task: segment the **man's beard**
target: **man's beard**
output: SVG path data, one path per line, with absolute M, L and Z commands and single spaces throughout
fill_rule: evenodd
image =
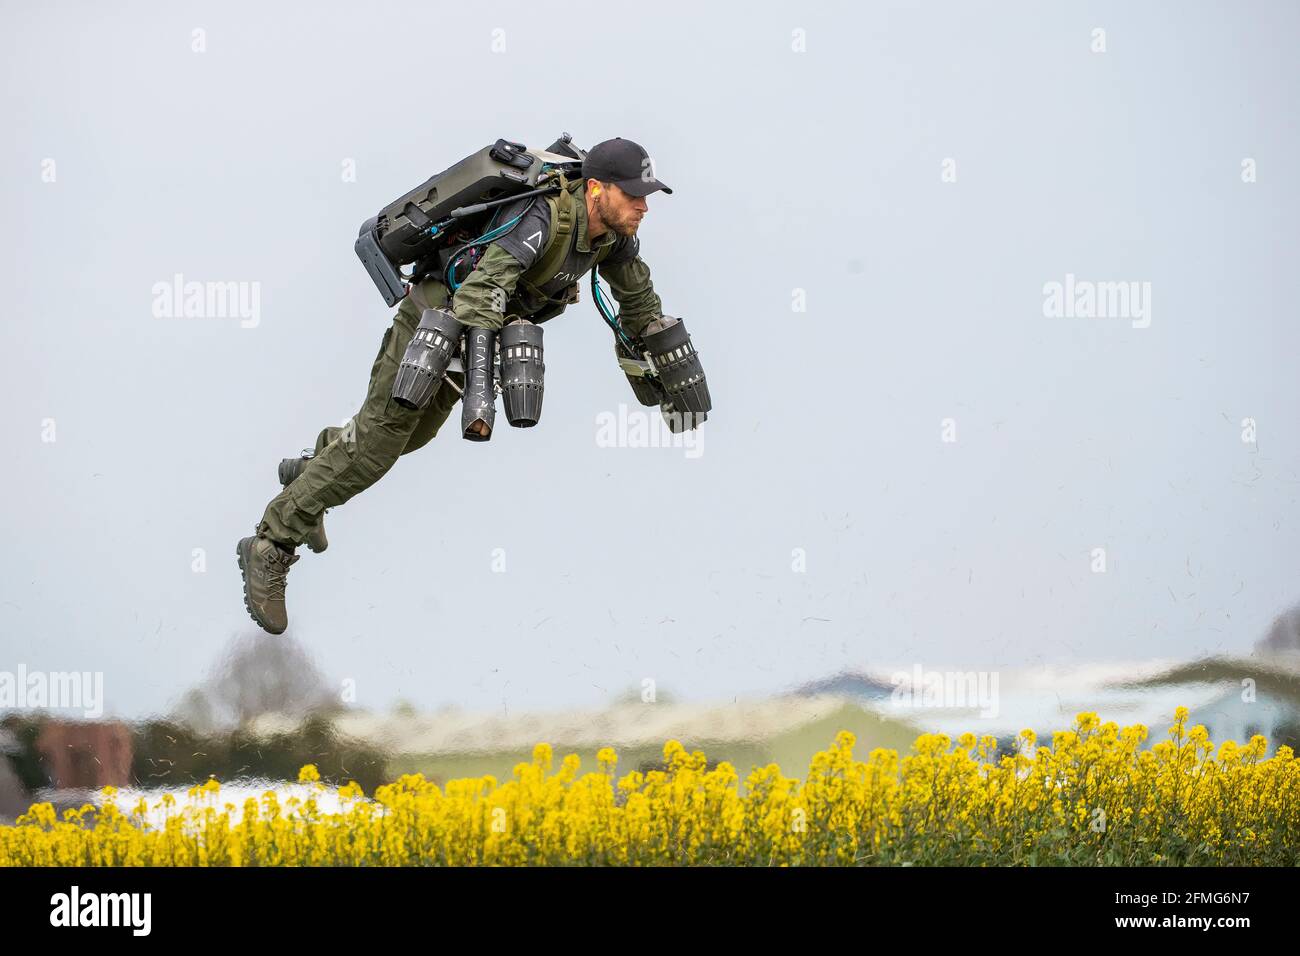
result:
M 627 221 L 616 221 L 613 217 L 613 212 L 604 196 L 597 196 L 596 201 L 596 209 L 603 223 L 617 235 L 624 237 L 634 236 L 639 226 L 639 220 L 634 212 L 630 213 Z

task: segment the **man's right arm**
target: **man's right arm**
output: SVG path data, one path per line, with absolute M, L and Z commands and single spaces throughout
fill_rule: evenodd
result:
M 518 280 L 525 270 L 521 263 L 512 255 L 494 242 L 487 247 L 474 270 L 453 295 L 451 308 L 458 320 L 466 325 L 499 330 L 504 324 L 504 307 L 513 294 Z
M 550 210 L 545 198 L 538 198 L 524 211 L 528 200 L 522 200 L 503 211 L 502 222 L 508 222 L 513 216 L 522 215 L 521 220 L 510 232 L 489 244 L 473 271 L 453 296 L 452 309 L 458 319 L 465 324 L 499 330 L 504 324 L 504 308 L 514 293 L 518 280 L 539 258 L 549 235 Z

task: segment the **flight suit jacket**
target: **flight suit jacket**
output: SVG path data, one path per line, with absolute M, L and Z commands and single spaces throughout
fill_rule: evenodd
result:
M 588 235 L 585 182 L 574 191 L 575 209 L 574 227 L 566 237 L 557 232 L 552 241 L 570 243 L 559 270 L 552 277 L 543 277 L 537 288 L 528 289 L 518 281 L 547 252 L 550 217 L 556 216 L 557 200 L 549 195 L 534 203 L 510 232 L 489 244 L 474 269 L 452 296 L 451 308 L 458 320 L 467 325 L 497 329 L 516 317 L 532 318 L 543 309 L 553 312 L 540 322 L 564 312 L 565 305 L 555 305 L 556 298 L 572 287 L 592 268 L 597 254 L 607 247 L 614 247 L 596 267 L 619 306 L 619 324 L 630 337 L 639 337 L 648 322 L 663 315 L 661 300 L 654 291 L 649 268 L 640 256 L 640 238 L 619 236 L 611 228 L 593 241 Z M 416 286 L 401 306 L 412 309 L 417 322 L 427 300 L 420 292 L 426 282 L 440 281 L 428 278 Z M 528 206 L 527 198 L 504 207 L 498 222 L 507 222 Z

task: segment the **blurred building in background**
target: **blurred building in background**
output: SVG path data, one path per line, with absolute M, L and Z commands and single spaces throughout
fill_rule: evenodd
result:
M 131 766 L 133 753 L 130 728 L 123 722 L 105 722 L 85 723 L 52 720 L 44 725 L 37 740 L 37 748 L 52 785 L 55 789 L 98 789 L 105 786 L 121 787 L 130 783 Z

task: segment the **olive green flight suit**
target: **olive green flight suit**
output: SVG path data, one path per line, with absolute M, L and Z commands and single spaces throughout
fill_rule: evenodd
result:
M 545 307 L 549 319 L 566 308 L 554 298 L 544 299 L 538 289 L 548 277 L 533 276 L 514 255 L 492 242 L 473 271 L 452 297 L 447 286 L 434 278 L 420 282 L 400 304 L 371 368 L 368 392 L 359 412 L 344 426 L 325 427 L 315 439 L 315 457 L 308 461 L 298 477 L 269 502 L 257 532 L 286 547 L 297 546 L 320 520 L 324 509 L 339 506 L 379 480 L 402 455 L 420 448 L 435 437 L 461 396 L 444 382 L 424 410 L 407 409 L 390 398 L 395 375 L 424 308 L 451 306 L 458 320 L 467 325 L 498 329 L 517 316 L 532 318 Z M 660 299 L 654 292 L 648 268 L 639 255 L 639 244 L 633 244 L 623 262 L 602 263 L 597 267 L 619 305 L 619 323 L 631 336 L 638 336 L 648 322 L 662 314 Z M 593 241 L 588 238 L 584 180 L 569 186 L 576 202 L 570 235 L 555 234 L 542 251 L 544 257 L 555 241 L 571 243 L 565 262 L 578 261 L 575 272 L 589 259 L 603 258 L 619 239 L 611 229 Z M 447 378 L 463 388 L 463 374 L 451 372 Z M 547 197 L 553 223 L 556 216 L 556 199 Z M 576 301 L 577 284 L 575 280 L 565 301 Z M 500 312 L 493 303 L 505 301 L 506 309 Z

